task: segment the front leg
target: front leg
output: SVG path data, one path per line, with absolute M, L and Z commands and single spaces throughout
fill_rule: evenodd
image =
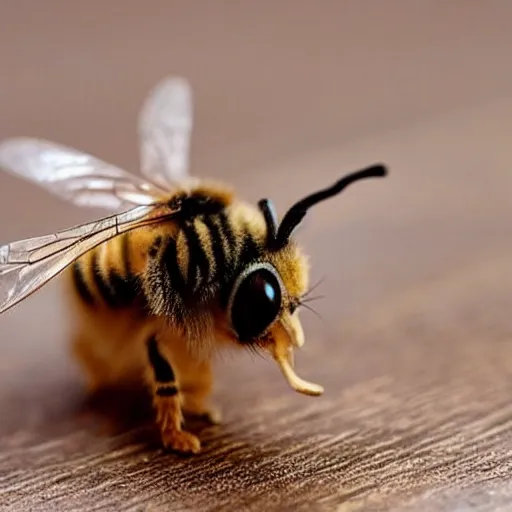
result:
M 151 367 L 150 380 L 152 386 L 153 401 L 157 415 L 156 421 L 159 426 L 162 440 L 164 447 L 184 453 L 198 453 L 201 447 L 199 439 L 191 433 L 182 430 L 183 416 L 181 406 L 180 393 L 173 368 L 168 360 L 161 351 L 156 336 L 151 336 L 147 343 L 148 360 Z

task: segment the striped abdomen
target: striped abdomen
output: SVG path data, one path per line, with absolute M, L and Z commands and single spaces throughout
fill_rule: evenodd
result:
M 134 305 L 137 299 L 143 297 L 141 283 L 132 266 L 133 255 L 132 240 L 134 232 L 124 234 L 98 246 L 87 253 L 73 264 L 71 271 L 74 286 L 82 301 L 90 306 L 105 306 L 112 309 L 126 308 Z

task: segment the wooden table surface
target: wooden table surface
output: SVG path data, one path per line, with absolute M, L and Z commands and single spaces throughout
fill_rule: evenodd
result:
M 67 352 L 66 323 L 57 280 L 0 318 L 0 507 L 1 511 L 80 510 L 390 510 L 409 511 L 510 510 L 512 501 L 512 201 L 512 68 L 510 64 L 512 5 L 507 1 L 423 2 L 393 1 L 382 3 L 292 1 L 244 3 L 135 2 L 94 1 L 80 5 L 51 0 L 43 3 L 7 2 L 0 7 L 0 138 L 16 135 L 40 136 L 77 147 L 132 170 L 137 170 L 136 115 L 145 94 L 158 79 L 171 72 L 189 77 L 197 94 L 192 166 L 196 174 L 230 181 L 251 201 L 269 194 L 282 214 L 291 201 L 353 169 L 381 160 L 390 166 L 390 177 L 356 185 L 338 199 L 315 209 L 298 236 L 311 256 L 313 281 L 323 278 L 317 292 L 325 297 L 314 305 L 321 319 L 305 311 L 306 344 L 296 359 L 301 375 L 325 385 L 325 396 L 316 399 L 291 392 L 272 362 L 248 356 L 219 362 L 216 398 L 225 418 L 219 427 L 194 426 L 205 444 L 201 455 L 185 459 L 160 451 L 147 402 L 133 395 L 86 399 L 81 376 Z M 93 218 L 97 213 L 77 210 L 12 177 L 0 174 L 0 241 L 5 242 L 50 231 Z

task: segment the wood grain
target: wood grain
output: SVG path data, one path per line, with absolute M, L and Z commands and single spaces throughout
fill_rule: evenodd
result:
M 271 195 L 281 212 L 294 199 L 356 167 L 380 160 L 391 166 L 389 179 L 361 185 L 313 213 L 298 236 L 311 253 L 313 282 L 324 278 L 317 290 L 324 298 L 314 304 L 321 320 L 305 311 L 306 345 L 296 359 L 301 375 L 325 386 L 323 398 L 299 396 L 288 389 L 273 362 L 248 355 L 218 361 L 216 398 L 225 416 L 222 426 L 191 425 L 205 443 L 201 455 L 185 458 L 161 451 L 146 396 L 134 391 L 86 398 L 78 371 L 69 357 L 58 280 L 0 318 L 0 511 L 145 510 L 275 510 L 400 511 L 509 510 L 512 499 L 512 317 L 510 139 L 512 124 L 512 73 L 507 65 L 512 31 L 505 26 L 512 9 L 507 2 L 465 2 L 466 23 L 457 25 L 459 10 L 442 2 L 429 2 L 429 8 L 392 0 L 374 20 L 354 3 L 343 11 L 343 31 L 333 21 L 342 15 L 338 2 L 324 2 L 324 11 L 305 2 L 291 24 L 285 3 L 239 12 L 226 2 L 212 13 L 211 32 L 205 33 L 205 14 L 177 2 L 147 2 L 153 21 L 139 30 L 136 50 L 132 33 L 143 15 L 134 1 L 116 24 L 114 2 L 92 2 L 75 34 L 68 26 L 73 16 L 62 1 L 52 0 L 34 14 L 40 23 L 13 29 L 22 12 L 13 5 L 0 7 L 0 55 L 13 64 L 19 58 L 27 70 L 0 78 L 1 135 L 36 134 L 92 151 L 112 161 L 135 169 L 134 116 L 149 84 L 181 63 L 198 84 L 196 161 L 203 174 L 232 182 L 250 199 Z M 0 175 L 0 218 L 0 241 L 38 234 L 92 217 L 7 176 Z M 305 110 L 308 120 L 296 114 L 317 80 L 298 80 L 308 67 L 331 79 L 332 95 L 327 88 Z M 346 70 L 361 62 L 376 76 L 375 94 L 365 89 L 365 72 L 346 84 Z M 277 75 L 275 90 L 256 64 L 267 58 Z M 376 56 L 369 56 L 358 35 L 371 27 Z M 183 56 L 157 57 L 162 42 L 182 47 Z M 59 56 L 48 75 L 35 72 L 52 52 Z M 104 84 L 78 88 L 87 72 Z M 174 33 L 161 21 L 164 13 L 177 16 Z M 212 77 L 211 64 L 217 54 L 224 78 Z M 86 27 L 95 22 L 97 38 L 88 44 Z M 301 16 L 319 21 L 304 34 Z M 241 32 L 226 34 L 226 18 Z M 269 34 L 263 46 L 260 30 L 268 25 Z M 294 65 L 297 50 L 305 57 L 301 66 Z M 229 108 L 235 95 L 245 107 Z M 310 121 L 318 126 L 318 133 L 307 133 Z M 247 60 L 237 49 L 247 45 Z M 385 59 L 387 75 L 378 66 Z M 378 37 L 385 25 L 387 38 Z

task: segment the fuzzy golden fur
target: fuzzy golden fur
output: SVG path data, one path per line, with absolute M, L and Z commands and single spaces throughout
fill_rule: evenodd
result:
M 86 374 L 90 391 L 131 381 L 145 382 L 152 393 L 163 444 L 178 451 L 197 452 L 200 448 L 199 439 L 182 429 L 182 412 L 204 416 L 217 423 L 220 414 L 209 403 L 213 382 L 211 363 L 215 352 L 223 346 L 241 346 L 232 333 L 219 297 L 223 294 L 219 276 L 211 280 L 200 267 L 195 276 L 188 272 L 191 259 L 197 257 L 190 245 L 191 236 L 174 221 L 134 230 L 101 244 L 78 260 L 74 267 L 67 270 L 67 289 L 75 320 L 73 330 L 73 352 Z M 280 314 L 261 338 L 259 345 L 264 348 L 272 344 L 274 329 L 282 319 L 290 328 L 298 346 L 304 341 L 297 310 L 291 306 L 299 303 L 308 286 L 308 260 L 294 242 L 277 251 L 268 251 L 265 247 L 267 228 L 264 217 L 258 208 L 238 200 L 225 188 L 199 185 L 185 193 L 192 196 L 203 197 L 219 207 L 229 225 L 229 238 L 223 234 L 221 241 L 224 253 L 230 256 L 232 266 L 238 270 L 245 265 L 243 253 L 244 236 L 257 246 L 258 261 L 270 263 L 280 276 L 285 290 Z M 180 320 L 169 314 L 181 299 L 173 289 L 166 289 L 165 273 L 160 276 L 150 260 L 169 265 L 160 255 L 169 239 L 175 240 L 176 264 L 182 276 L 192 277 L 199 294 L 212 294 L 202 307 L 180 313 Z M 175 386 L 177 393 L 173 396 L 159 396 L 158 391 L 162 383 L 157 382 L 147 354 L 147 341 L 152 336 L 156 336 L 160 353 L 170 364 L 174 373 L 174 381 L 165 383 L 166 387 Z M 204 254 L 209 272 L 214 273 L 220 262 L 216 260 L 212 231 L 205 221 L 206 214 L 191 215 L 187 228 L 197 234 L 199 250 Z M 138 289 L 129 302 L 113 306 L 106 295 L 105 286 L 115 295 L 122 293 L 129 277 Z M 108 279 L 113 270 L 119 280 Z M 80 273 L 81 283 L 77 281 L 77 269 Z M 164 201 L 173 201 L 172 195 Z M 84 285 L 88 296 L 84 298 Z

